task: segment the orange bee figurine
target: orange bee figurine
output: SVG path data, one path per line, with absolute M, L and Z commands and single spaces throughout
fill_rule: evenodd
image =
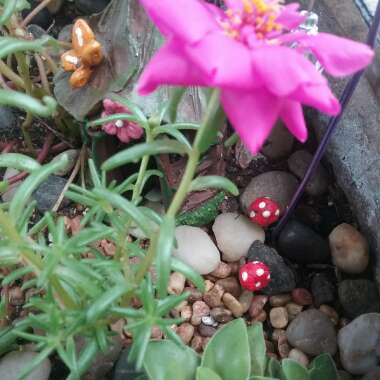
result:
M 103 61 L 104 57 L 101 44 L 95 39 L 95 36 L 92 30 L 85 20 L 82 19 L 78 19 L 73 26 L 72 35 L 72 41 L 73 49 L 68 51 L 61 56 L 61 64 L 64 70 L 67 71 L 73 72 L 70 78 L 70 83 L 73 88 L 80 88 L 87 84 L 91 76 L 93 70 L 92 68 L 99 65 Z

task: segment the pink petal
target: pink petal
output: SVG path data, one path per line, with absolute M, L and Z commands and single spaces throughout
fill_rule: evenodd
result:
M 309 48 L 324 67 L 329 74 L 336 76 L 344 76 L 349 75 L 364 68 L 371 63 L 374 56 L 374 53 L 367 45 L 325 33 L 320 33 L 314 36 L 306 35 L 301 40 L 301 46 Z
M 243 11 L 243 1 L 241 0 L 224 0 L 224 2 L 227 8 L 236 11 L 240 12 Z
M 140 0 L 145 9 L 155 25 L 159 28 L 162 33 L 167 36 L 174 36 L 190 43 L 198 41 L 204 37 L 204 35 L 211 31 L 219 28 L 215 18 L 206 6 L 203 0 Z
M 283 46 L 264 46 L 252 51 L 253 71 L 257 78 L 261 79 L 263 85 L 272 93 L 279 96 L 285 96 L 293 92 L 302 85 L 315 85 L 325 83 L 325 79 L 315 68 L 313 64 L 309 61 L 300 53 L 293 49 Z
M 258 153 L 271 131 L 279 115 L 282 103 L 281 99 L 274 96 L 264 89 L 254 92 L 248 92 L 228 90 L 221 91 L 221 102 L 228 118 L 243 142 L 252 154 Z
M 127 128 L 129 136 L 134 139 L 138 139 L 142 137 L 144 130 L 143 132 L 143 128 L 142 128 L 136 124 L 132 123 L 129 123 Z
M 297 27 L 303 22 L 304 22 L 306 18 L 307 17 L 302 15 L 298 12 L 299 4 L 295 3 L 291 3 L 283 7 L 283 8 L 280 14 L 275 21 L 283 26 L 287 29 L 289 30 L 293 29 Z
M 283 103 L 280 114 L 280 116 L 290 132 L 301 142 L 305 142 L 307 138 L 308 133 L 305 121 L 301 104 L 297 102 L 289 100 L 285 100 Z
M 121 142 L 126 143 L 127 143 L 131 140 L 130 139 L 128 132 L 128 129 L 126 128 L 119 128 L 117 132 L 117 136 Z
M 338 100 L 334 95 L 330 89 L 326 80 L 325 84 L 317 85 L 310 85 L 302 86 L 289 96 L 290 99 L 302 103 L 302 104 L 316 108 L 321 111 L 330 115 L 336 115 L 340 113 L 341 107 Z
M 251 50 L 241 43 L 227 36 L 221 31 L 209 34 L 197 43 L 185 48 L 185 52 L 194 65 L 199 68 L 212 86 L 225 86 L 231 88 L 244 89 L 252 89 L 257 83 L 252 71 L 252 65 Z
M 118 128 L 115 126 L 114 122 L 110 122 L 110 123 L 105 124 L 102 128 L 107 134 L 114 135 L 116 134 Z
M 138 81 L 138 92 L 142 95 L 148 94 L 154 91 L 158 86 L 163 85 L 194 86 L 205 86 L 208 84 L 199 69 L 192 64 L 184 55 L 179 44 L 178 44 L 173 41 L 164 45 L 153 57 L 146 67 Z

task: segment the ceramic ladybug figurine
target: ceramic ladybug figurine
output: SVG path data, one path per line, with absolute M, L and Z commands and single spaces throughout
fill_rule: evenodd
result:
M 280 209 L 278 205 L 275 201 L 268 197 L 260 197 L 255 200 L 251 203 L 249 210 L 249 217 L 251 221 L 263 227 L 267 227 L 274 223 L 278 221 L 280 214 Z
M 270 272 L 268 267 L 264 263 L 257 261 L 253 261 L 243 265 L 240 269 L 239 274 L 239 278 L 241 286 L 245 289 L 252 291 L 258 291 L 268 286 L 270 279 Z
M 93 67 L 97 66 L 102 62 L 104 57 L 101 44 L 95 39 L 95 35 L 86 21 L 82 19 L 78 19 L 73 26 L 72 35 L 72 41 L 73 49 L 65 53 L 61 57 L 61 65 L 65 71 L 72 71 L 73 73 L 70 78 L 70 83 L 73 88 L 79 88 L 84 86 L 89 80 L 91 76 Z

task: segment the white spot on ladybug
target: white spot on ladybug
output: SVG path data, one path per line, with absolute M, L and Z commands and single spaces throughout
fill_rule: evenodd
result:
M 269 218 L 271 216 L 271 212 L 267 210 L 268 211 L 264 211 L 262 214 L 264 218 Z
M 267 277 L 268 281 L 271 277 L 270 274 L 268 274 Z
M 263 275 L 264 274 L 264 270 L 261 268 L 257 269 L 256 272 L 257 276 L 259 276 L 259 277 Z
M 243 273 L 242 271 L 242 280 L 245 281 L 248 279 L 248 273 L 244 271 Z
M 261 286 L 261 282 L 257 282 L 256 284 L 255 282 L 255 287 L 258 288 L 262 287 Z
M 280 211 L 278 208 L 275 212 L 275 215 L 278 216 L 280 215 Z
M 259 261 L 253 261 L 253 264 L 259 264 Z
M 253 211 L 251 211 L 250 214 L 250 218 L 254 218 L 256 215 L 257 214 Z
M 259 206 L 260 209 L 264 209 L 266 207 L 266 203 L 265 202 L 261 202 L 260 201 Z
M 122 120 L 118 120 L 115 122 L 115 126 L 118 128 L 122 128 L 124 124 Z

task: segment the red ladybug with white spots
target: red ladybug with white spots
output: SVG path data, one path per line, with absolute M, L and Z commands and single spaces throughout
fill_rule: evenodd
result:
M 257 261 L 252 261 L 254 262 L 249 262 L 241 267 L 239 273 L 239 278 L 241 286 L 246 289 L 252 291 L 257 291 L 266 287 L 267 287 L 270 281 L 270 272 L 268 267 L 264 263 Z
M 275 201 L 268 197 L 259 197 L 250 204 L 249 211 L 249 216 L 251 221 L 263 227 L 267 227 L 274 223 L 278 221 L 280 214 L 280 209 L 278 205 Z

